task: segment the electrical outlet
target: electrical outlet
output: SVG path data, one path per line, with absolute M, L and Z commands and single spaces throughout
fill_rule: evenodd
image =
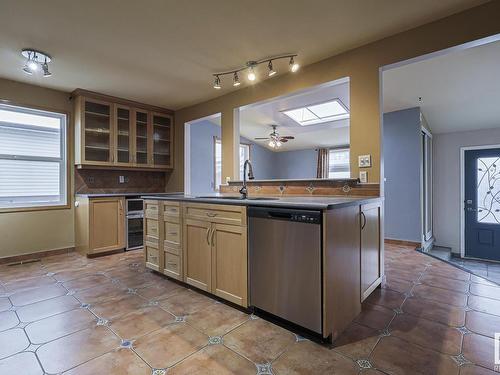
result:
M 119 176 L 119 183 L 121 184 L 125 183 L 125 176 Z
M 371 167 L 371 155 L 361 155 L 359 156 L 358 157 L 358 165 L 360 168 L 364 168 Z
M 89 184 L 93 184 L 95 182 L 95 178 L 93 176 L 89 176 L 87 180 L 88 185 Z
M 359 174 L 359 178 L 361 183 L 367 183 L 368 178 L 367 177 L 367 173 L 369 172 L 365 171 L 360 171 Z

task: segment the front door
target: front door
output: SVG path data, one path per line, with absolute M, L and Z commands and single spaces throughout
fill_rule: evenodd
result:
M 465 210 L 465 256 L 475 258 L 500 261 L 500 148 L 472 150 L 465 151 L 465 200 L 464 204 Z

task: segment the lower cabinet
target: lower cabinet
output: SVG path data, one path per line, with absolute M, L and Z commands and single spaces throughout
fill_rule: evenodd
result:
M 189 204 L 185 207 L 184 234 L 184 241 L 183 245 L 185 282 L 200 289 L 204 290 L 236 304 L 248 307 L 247 247 L 246 208 L 241 206 L 219 206 L 199 204 Z M 241 225 L 233 225 L 234 221 Z
M 360 240 L 361 282 L 361 301 L 365 300 L 380 283 L 383 272 L 383 246 L 381 236 L 381 230 L 382 206 L 380 202 L 364 204 L 360 206 L 360 214 L 361 236 Z
M 76 249 L 84 254 L 89 255 L 112 251 L 125 248 L 125 230 L 124 197 L 97 198 L 77 197 L 78 204 L 75 208 L 75 235 Z
M 160 245 L 160 236 L 159 213 L 159 201 L 146 200 L 144 203 L 144 249 L 145 263 L 146 267 L 159 272 L 161 268 Z

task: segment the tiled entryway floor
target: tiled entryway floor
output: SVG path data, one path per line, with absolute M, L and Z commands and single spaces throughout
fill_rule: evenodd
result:
M 143 267 L 141 252 L 124 253 L 96 259 L 87 259 L 77 254 L 45 258 L 40 262 L 14 266 L 0 266 L 0 374 L 18 375 L 53 374 L 173 374 L 367 374 L 462 374 L 494 374 L 494 332 L 500 332 L 500 289 L 486 281 L 438 260 L 405 247 L 386 245 L 386 266 L 387 282 L 383 289 L 376 290 L 364 305 L 362 313 L 331 349 L 304 339 L 264 320 L 244 313 L 170 281 L 160 275 L 148 271 Z

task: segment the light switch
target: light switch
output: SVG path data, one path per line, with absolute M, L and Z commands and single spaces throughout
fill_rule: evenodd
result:
M 360 171 L 359 174 L 359 178 L 361 183 L 367 183 L 368 178 L 367 177 L 367 173 L 369 172 L 365 171 Z
M 358 165 L 360 168 L 364 168 L 371 167 L 371 155 L 361 155 L 359 156 L 358 157 Z

